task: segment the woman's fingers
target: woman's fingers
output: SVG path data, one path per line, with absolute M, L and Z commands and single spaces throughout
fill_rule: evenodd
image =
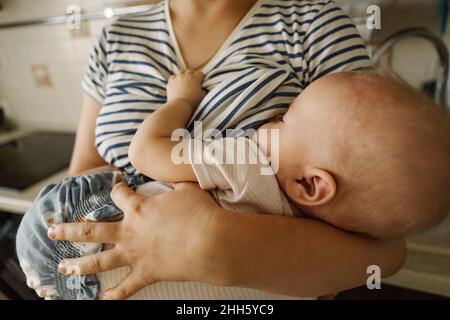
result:
M 143 284 L 145 281 L 138 276 L 132 271 L 124 280 L 115 287 L 108 290 L 105 294 L 103 298 L 105 300 L 122 300 L 126 299 L 130 297 L 134 294 L 139 291 L 145 286 L 152 284 L 147 282 L 144 286 Z
M 70 223 L 54 225 L 48 229 L 48 237 L 53 240 L 61 240 L 86 243 L 84 242 L 107 243 L 115 243 L 118 234 L 119 222 L 110 222 L 106 223 L 94 222 L 84 222 L 80 223 Z
M 86 275 L 93 274 L 106 271 L 125 266 L 127 264 L 117 250 L 111 249 L 92 255 L 71 259 L 66 259 L 60 262 L 58 267 L 58 271 L 66 275 Z
M 113 201 L 119 209 L 120 208 L 123 212 L 139 212 L 138 208 L 139 208 L 144 201 L 145 197 L 139 195 L 131 189 L 124 183 L 120 183 L 115 185 L 111 193 L 111 197 Z

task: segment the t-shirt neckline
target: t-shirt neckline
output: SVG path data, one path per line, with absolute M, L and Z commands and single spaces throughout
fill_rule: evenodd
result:
M 264 0 L 257 0 L 255 3 L 246 14 L 240 21 L 227 38 L 219 49 L 207 63 L 200 68 L 203 74 L 206 74 L 212 66 L 216 63 L 226 50 L 231 43 L 236 39 L 238 34 L 240 33 L 244 26 L 261 4 Z M 165 13 L 166 19 L 168 26 L 169 35 L 171 39 L 172 44 L 175 50 L 176 57 L 179 64 L 179 66 L 182 70 L 187 68 L 185 61 L 180 49 L 177 38 L 174 31 L 173 26 L 170 10 L 169 4 L 170 0 L 165 0 Z

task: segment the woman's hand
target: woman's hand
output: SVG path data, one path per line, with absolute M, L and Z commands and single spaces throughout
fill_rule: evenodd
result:
M 215 285 L 252 288 L 279 294 L 301 297 L 322 296 L 363 285 L 368 278 L 367 267 L 375 264 L 380 268 L 382 277 L 391 276 L 403 266 L 406 253 L 404 240 L 383 241 L 348 233 L 319 221 L 282 216 L 258 214 L 236 214 L 219 207 L 208 193 L 193 184 L 178 185 L 174 191 L 151 198 L 138 195 L 120 183 L 112 192 L 113 201 L 125 212 L 123 221 L 114 223 L 85 223 L 56 225 L 49 236 L 53 239 L 83 242 L 114 243 L 114 248 L 91 256 L 67 260 L 60 270 L 66 273 L 92 274 L 128 265 L 132 269 L 127 278 L 106 294 L 106 299 L 125 299 L 146 286 L 161 281 L 198 281 Z
M 176 185 L 174 191 L 150 198 L 138 195 L 122 183 L 113 188 L 112 195 L 113 200 L 124 213 L 124 218 L 121 222 L 107 223 L 84 223 L 62 224 L 56 226 L 49 233 L 50 239 L 80 242 L 97 242 L 114 244 L 113 248 L 94 255 L 73 259 L 68 259 L 60 263 L 60 272 L 67 274 L 93 274 L 129 265 L 131 271 L 124 281 L 105 293 L 105 299 L 126 299 L 144 287 L 160 281 L 197 281 L 207 279 L 210 272 L 206 272 L 204 235 L 208 232 L 208 224 L 218 206 L 207 192 L 202 191 L 196 184 L 185 183 Z

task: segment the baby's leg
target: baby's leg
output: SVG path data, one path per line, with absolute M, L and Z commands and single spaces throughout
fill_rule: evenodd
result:
M 74 243 L 65 241 L 53 241 L 48 238 L 47 233 L 49 227 L 55 224 L 89 221 L 116 221 L 122 218 L 122 212 L 115 206 L 110 197 L 111 188 L 121 177 L 121 172 L 102 172 L 68 178 L 57 184 L 50 185 L 43 189 L 23 218 L 17 234 L 16 242 L 17 254 L 22 268 L 27 278 L 27 284 L 41 296 L 54 299 L 95 299 L 98 295 L 100 286 L 95 275 L 87 276 L 66 276 L 58 273 L 58 265 L 61 260 L 69 258 L 75 258 L 99 252 L 103 249 L 103 244 Z

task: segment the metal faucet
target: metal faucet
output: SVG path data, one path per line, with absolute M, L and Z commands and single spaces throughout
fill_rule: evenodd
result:
M 400 41 L 406 38 L 413 37 L 418 37 L 430 41 L 436 49 L 440 60 L 440 66 L 436 84 L 435 94 L 434 98 L 443 108 L 447 108 L 447 88 L 449 73 L 449 51 L 446 45 L 441 38 L 434 34 L 426 28 L 422 27 L 415 27 L 402 30 L 388 37 L 376 50 L 373 55 L 374 64 L 377 65 L 380 61 L 386 51 L 391 48 Z

